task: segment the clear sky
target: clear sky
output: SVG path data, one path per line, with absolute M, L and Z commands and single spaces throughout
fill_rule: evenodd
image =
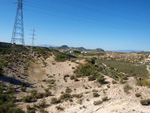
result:
M 31 29 L 34 27 L 36 31 L 36 37 L 35 44 L 38 45 L 43 45 L 43 44 L 59 46 L 64 45 L 79 47 L 82 46 L 86 48 L 102 48 L 105 50 L 125 50 L 129 49 L 136 50 L 145 50 L 150 51 L 150 0 L 24 0 L 24 21 L 25 37 L 25 41 L 26 45 L 31 44 Z M 17 6 L 17 0 L 0 0 L 0 41 L 6 42 L 10 42 L 11 40 L 12 31 L 14 23 Z

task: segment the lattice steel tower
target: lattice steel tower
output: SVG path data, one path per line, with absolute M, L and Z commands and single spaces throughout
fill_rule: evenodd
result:
M 24 32 L 23 17 L 23 0 L 18 0 L 18 6 L 16 15 L 15 20 L 13 31 L 11 41 L 12 44 L 16 44 L 17 40 L 18 41 L 24 46 L 25 45 L 24 38 Z

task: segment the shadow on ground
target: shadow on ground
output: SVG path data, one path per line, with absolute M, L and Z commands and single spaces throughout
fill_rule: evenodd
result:
M 15 85 L 21 85 L 22 83 L 23 82 L 12 77 L 4 76 L 4 75 L 0 77 L 0 81 L 9 83 Z M 31 87 L 29 86 L 31 85 L 26 83 L 25 86 L 27 87 Z

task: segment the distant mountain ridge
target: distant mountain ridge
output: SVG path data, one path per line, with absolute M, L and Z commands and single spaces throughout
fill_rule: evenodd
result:
M 82 51 L 86 52 L 87 51 L 100 52 L 106 52 L 101 48 L 91 49 L 87 49 L 83 47 L 70 47 L 66 45 L 63 45 L 59 47 L 52 47 L 50 48 L 55 48 L 61 50 L 68 51 L 66 50 L 70 51 L 77 50 L 82 52 Z
M 136 53 L 143 52 L 143 50 L 111 50 L 111 52 L 119 52 L 128 53 L 132 53 L 130 52 Z M 145 51 L 144 50 L 144 52 L 145 52 Z

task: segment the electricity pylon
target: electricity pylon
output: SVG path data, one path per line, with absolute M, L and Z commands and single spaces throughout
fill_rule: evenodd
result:
M 11 41 L 12 44 L 16 44 L 16 41 L 18 41 L 24 46 L 25 45 L 24 38 L 24 32 L 23 17 L 23 0 L 18 0 L 18 6 L 16 14 L 15 21 L 14 25 L 13 30 Z
M 36 38 L 33 38 L 37 35 L 35 35 L 35 31 L 33 27 L 32 34 L 32 42 L 30 50 L 30 53 L 33 53 L 34 39 Z

